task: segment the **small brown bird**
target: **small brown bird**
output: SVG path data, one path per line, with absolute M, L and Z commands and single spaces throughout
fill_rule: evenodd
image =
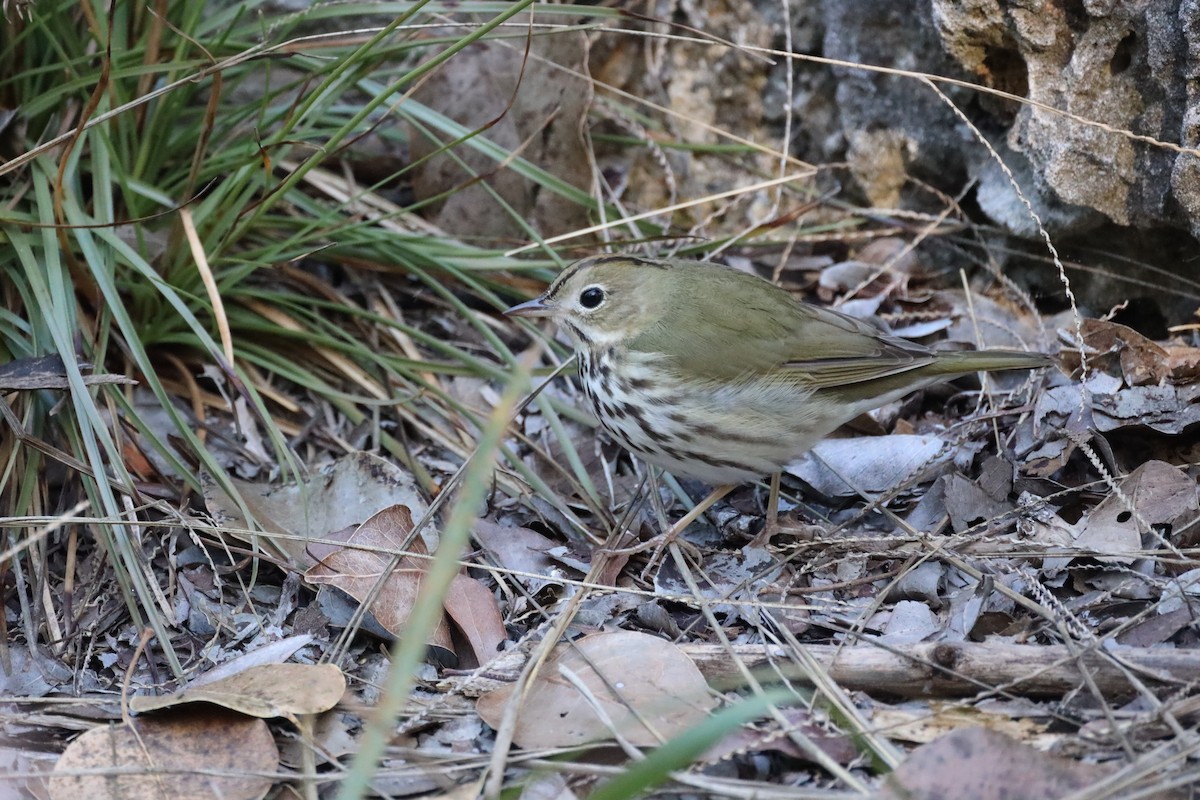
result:
M 695 477 L 720 487 L 666 534 L 670 539 L 736 484 L 774 474 L 844 422 L 923 387 L 972 372 L 1040 368 L 1052 362 L 1039 353 L 1001 350 L 942 352 L 889 335 L 858 319 L 798 301 L 786 292 L 761 278 L 713 263 L 616 255 L 585 258 L 565 269 L 541 296 L 506 310 L 506 315 L 551 318 L 567 332 L 575 344 L 584 393 L 601 425 L 621 445 L 646 462 L 681 476 Z

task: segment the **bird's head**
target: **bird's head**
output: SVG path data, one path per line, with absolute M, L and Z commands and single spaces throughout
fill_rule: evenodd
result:
M 562 272 L 544 293 L 534 299 L 507 309 L 504 313 L 513 316 L 550 318 L 563 328 L 580 348 L 598 349 L 620 344 L 633 338 L 661 319 L 669 308 L 672 281 L 681 278 L 670 263 L 627 256 L 610 256 L 589 257 L 575 263 Z

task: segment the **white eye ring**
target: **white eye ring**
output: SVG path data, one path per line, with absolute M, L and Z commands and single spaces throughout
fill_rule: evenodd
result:
M 589 286 L 580 293 L 578 300 L 580 306 L 587 310 L 593 310 L 599 307 L 606 299 L 606 295 L 603 289 L 599 286 Z

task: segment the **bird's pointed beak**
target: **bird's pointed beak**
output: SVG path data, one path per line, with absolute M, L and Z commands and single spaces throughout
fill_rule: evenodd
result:
M 554 310 L 546 301 L 545 295 L 543 295 L 520 304 L 512 306 L 503 312 L 506 316 L 529 317 L 548 317 L 554 315 Z

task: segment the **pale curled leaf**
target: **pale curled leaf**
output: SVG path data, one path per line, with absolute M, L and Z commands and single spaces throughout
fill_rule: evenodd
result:
M 824 440 L 785 468 L 788 473 L 803 480 L 825 496 L 856 496 L 860 491 L 879 492 L 903 485 L 922 473 L 933 475 L 937 466 L 950 459 L 953 454 L 942 439 L 934 436 L 896 434 L 885 436 Z
M 195 687 L 225 679 L 252 667 L 273 664 L 282 664 L 296 652 L 302 648 L 312 643 L 314 637 L 310 634 L 299 634 L 271 642 L 224 662 L 189 681 L 189 686 Z
M 512 684 L 480 697 L 476 708 L 485 722 L 497 728 L 507 702 L 521 702 L 514 740 L 523 748 L 568 747 L 613 737 L 613 731 L 597 715 L 587 697 L 563 673 L 566 669 L 585 685 L 620 734 L 637 746 L 653 746 L 705 720 L 714 703 L 704 679 L 692 661 L 672 643 L 643 633 L 623 631 L 590 635 L 571 644 L 559 645 L 530 685 L 525 698 L 514 698 Z
M 295 720 L 296 715 L 320 713 L 333 707 L 345 693 L 346 683 L 341 670 L 333 664 L 270 664 L 249 668 L 232 676 L 194 688 L 188 688 L 169 696 L 140 696 L 131 699 L 130 706 L 135 712 L 142 713 L 188 703 L 206 702 L 251 716 L 263 718 L 282 717 Z

